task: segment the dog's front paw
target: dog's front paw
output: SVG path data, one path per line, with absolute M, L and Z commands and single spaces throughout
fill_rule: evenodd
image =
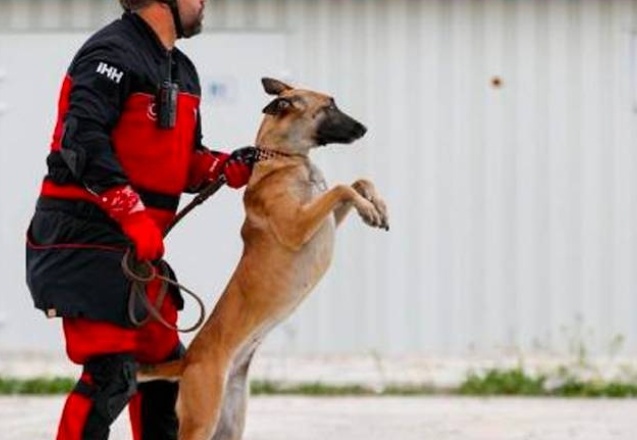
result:
M 387 207 L 383 199 L 377 196 L 369 199 L 375 207 L 380 216 L 381 220 L 379 227 L 388 231 L 389 231 L 389 220 Z
M 366 224 L 373 227 L 378 227 L 388 229 L 388 225 L 386 225 L 386 221 L 373 202 L 362 197 L 354 204 L 358 213 Z
M 389 230 L 389 223 L 388 210 L 386 204 L 383 199 L 379 194 L 372 182 L 365 179 L 360 179 L 353 184 L 352 186 L 362 197 L 373 205 L 376 212 L 374 218 L 378 218 L 378 222 L 371 223 L 367 221 L 364 215 L 363 215 L 359 209 L 359 213 L 365 222 L 371 226 L 379 227 L 386 230 Z

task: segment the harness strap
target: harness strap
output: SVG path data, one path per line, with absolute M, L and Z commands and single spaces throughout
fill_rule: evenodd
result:
M 177 0 L 160 0 L 164 3 L 167 4 L 170 8 L 173 19 L 176 34 L 178 39 L 184 37 L 184 31 L 180 16 L 178 7 Z

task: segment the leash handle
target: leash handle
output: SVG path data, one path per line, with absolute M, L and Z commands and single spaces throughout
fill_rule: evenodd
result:
M 194 331 L 202 325 L 206 314 L 205 305 L 202 299 L 191 290 L 171 279 L 165 274 L 169 273 L 166 264 L 162 259 L 159 263 L 159 270 L 151 263 L 147 261 L 140 262 L 134 258 L 130 247 L 122 259 L 121 265 L 125 275 L 132 281 L 128 304 L 128 313 L 130 321 L 137 327 L 141 327 L 153 318 L 169 329 L 182 333 L 186 333 Z M 161 314 L 160 311 L 167 293 L 169 284 L 177 287 L 180 291 L 184 291 L 196 301 L 199 307 L 199 316 L 197 320 L 192 326 L 184 328 L 180 328 L 166 321 Z M 154 279 L 159 279 L 162 283 L 159 293 L 154 304 L 150 302 L 146 294 L 146 285 Z M 139 321 L 135 315 L 135 305 L 138 298 L 148 313 L 147 317 Z

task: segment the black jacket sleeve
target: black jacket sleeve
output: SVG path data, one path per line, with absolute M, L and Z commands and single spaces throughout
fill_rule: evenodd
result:
M 119 118 L 123 105 L 129 94 L 131 73 L 124 62 L 126 55 L 125 49 L 111 44 L 80 49 L 68 72 L 72 80 L 68 111 L 65 121 L 61 152 L 64 160 L 74 176 L 92 192 L 99 193 L 111 187 L 128 183 L 127 178 L 115 155 L 110 135 Z

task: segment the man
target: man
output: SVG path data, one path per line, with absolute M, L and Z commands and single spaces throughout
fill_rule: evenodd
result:
M 243 187 L 249 178 L 254 155 L 251 147 L 240 149 L 229 155 L 203 148 L 199 110 L 200 86 L 195 66 L 173 45 L 178 38 L 188 38 L 200 32 L 205 0 L 120 0 L 125 11 L 122 17 L 94 34 L 75 55 L 64 80 L 60 94 L 57 122 L 47 162 L 48 170 L 28 233 L 27 250 L 27 281 L 36 307 L 51 317 L 62 316 L 67 354 L 72 361 L 83 366 L 82 376 L 66 401 L 58 430 L 57 440 L 108 439 L 110 425 L 128 403 L 135 440 L 176 439 L 177 423 L 174 411 L 177 384 L 156 382 L 137 385 L 135 379 L 136 363 L 156 363 L 180 356 L 184 353 L 176 332 L 153 319 L 137 328 L 129 316 L 129 284 L 119 264 L 127 248 L 132 247 L 138 260 L 159 260 L 164 252 L 162 233 L 174 217 L 182 192 L 194 192 L 221 177 L 233 188 Z M 164 319 L 173 325 L 183 304 L 178 292 L 171 291 L 159 309 Z M 158 296 L 162 283 L 150 282 L 145 291 L 152 303 Z M 144 318 L 147 311 L 133 307 L 133 318 Z

